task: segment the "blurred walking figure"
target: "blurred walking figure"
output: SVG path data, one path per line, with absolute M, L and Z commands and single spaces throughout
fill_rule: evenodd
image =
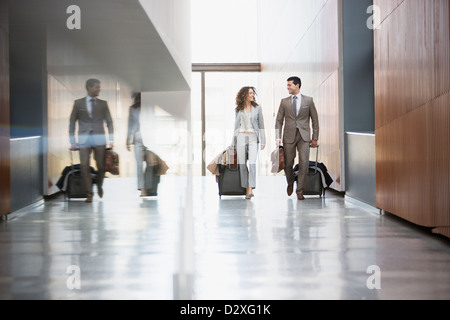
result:
M 133 103 L 129 109 L 128 130 L 126 142 L 128 152 L 131 151 L 131 145 L 134 145 L 134 150 L 136 162 L 137 180 L 137 187 L 141 192 L 141 197 L 147 196 L 145 185 L 144 169 L 143 166 L 144 164 L 145 148 L 142 137 L 140 124 L 141 106 L 141 93 L 133 93 Z
M 99 198 L 103 198 L 103 191 L 102 187 L 105 173 L 105 156 L 107 141 L 105 135 L 104 124 L 106 123 L 108 130 L 110 147 L 113 148 L 113 137 L 114 131 L 113 124 L 109 108 L 106 101 L 98 99 L 101 89 L 99 80 L 95 79 L 89 79 L 86 83 L 87 96 L 83 98 L 76 100 L 70 117 L 69 130 L 71 149 L 75 150 L 79 149 L 80 157 L 80 167 L 87 196 L 86 202 L 92 202 L 93 197 L 92 186 L 92 180 L 90 168 L 90 161 L 91 153 L 93 152 L 97 167 L 97 173 L 96 181 Z M 76 142 L 75 133 L 75 129 L 76 121 L 78 121 L 78 143 Z
M 238 163 L 240 167 L 240 171 L 242 187 L 246 189 L 246 199 L 250 199 L 254 196 L 253 191 L 256 187 L 256 164 L 258 152 L 258 144 L 261 144 L 261 150 L 265 149 L 266 142 L 264 120 L 261 106 L 256 102 L 256 89 L 253 87 L 243 87 L 238 93 L 236 99 L 236 113 L 233 140 L 232 145 L 236 150 Z

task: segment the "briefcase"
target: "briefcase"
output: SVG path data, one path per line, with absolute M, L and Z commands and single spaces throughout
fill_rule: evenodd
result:
M 105 159 L 105 172 L 109 172 L 114 175 L 119 175 L 119 155 L 114 151 L 110 148 L 108 148 L 107 150 L 106 148 Z
M 272 168 L 271 172 L 275 174 L 277 174 L 281 172 L 281 171 L 285 169 L 285 161 L 284 148 L 283 146 L 279 146 L 272 152 L 271 157 L 272 164 Z

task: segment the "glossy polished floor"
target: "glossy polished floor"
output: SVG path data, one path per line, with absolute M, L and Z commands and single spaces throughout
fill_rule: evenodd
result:
M 140 199 L 135 188 L 135 180 L 111 178 L 105 181 L 105 197 L 90 204 L 75 200 L 70 202 L 57 198 L 20 212 L 11 214 L 6 221 L 0 222 L 0 299 L 84 300 L 137 299 L 162 300 L 183 299 L 206 300 L 257 300 L 418 299 L 450 299 L 450 241 L 390 215 L 380 215 L 373 209 L 345 199 L 342 195 L 330 192 L 325 199 L 313 198 L 300 202 L 285 195 L 284 177 L 260 177 L 253 201 L 231 197 L 219 199 L 214 178 L 192 178 L 166 177 L 161 181 L 158 198 Z

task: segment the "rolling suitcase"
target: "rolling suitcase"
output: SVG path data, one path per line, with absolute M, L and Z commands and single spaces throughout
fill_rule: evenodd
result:
M 232 152 L 227 152 L 229 158 L 226 165 L 219 165 L 219 173 L 218 179 L 219 197 L 222 198 L 222 196 L 246 196 L 246 189 L 241 186 L 240 166 L 237 163 L 237 159 L 238 158 L 234 157 L 234 161 L 230 161 L 230 153 Z M 236 155 L 235 151 L 233 155 Z
M 86 198 L 87 196 L 82 177 L 80 168 L 80 164 L 73 164 L 73 156 L 72 152 L 78 150 L 70 150 L 71 161 L 71 165 L 66 167 L 63 171 L 61 177 L 57 183 L 57 185 L 64 194 L 65 199 L 77 199 Z M 92 183 L 95 184 L 96 182 L 96 176 L 97 172 L 91 166 L 90 168 L 92 179 Z
M 318 162 L 319 146 L 317 146 L 316 160 L 313 167 L 309 165 L 308 171 L 305 182 L 304 190 L 303 194 L 306 195 L 317 195 L 321 197 L 326 195 L 325 194 L 321 174 L 318 169 Z
M 80 170 L 74 170 L 69 173 L 67 187 L 66 194 L 65 194 L 68 199 L 75 199 L 86 198 L 87 196 L 83 182 L 83 179 Z
M 158 194 L 158 186 L 160 182 L 161 177 L 160 176 L 156 174 L 157 168 L 157 166 L 147 166 L 145 170 L 144 177 L 145 184 L 145 188 L 147 192 L 147 196 L 157 196 Z

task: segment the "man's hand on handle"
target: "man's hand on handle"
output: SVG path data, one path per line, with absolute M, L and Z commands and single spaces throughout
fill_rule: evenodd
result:
M 318 141 L 316 140 L 311 140 L 310 144 L 311 148 L 317 148 L 318 146 Z

